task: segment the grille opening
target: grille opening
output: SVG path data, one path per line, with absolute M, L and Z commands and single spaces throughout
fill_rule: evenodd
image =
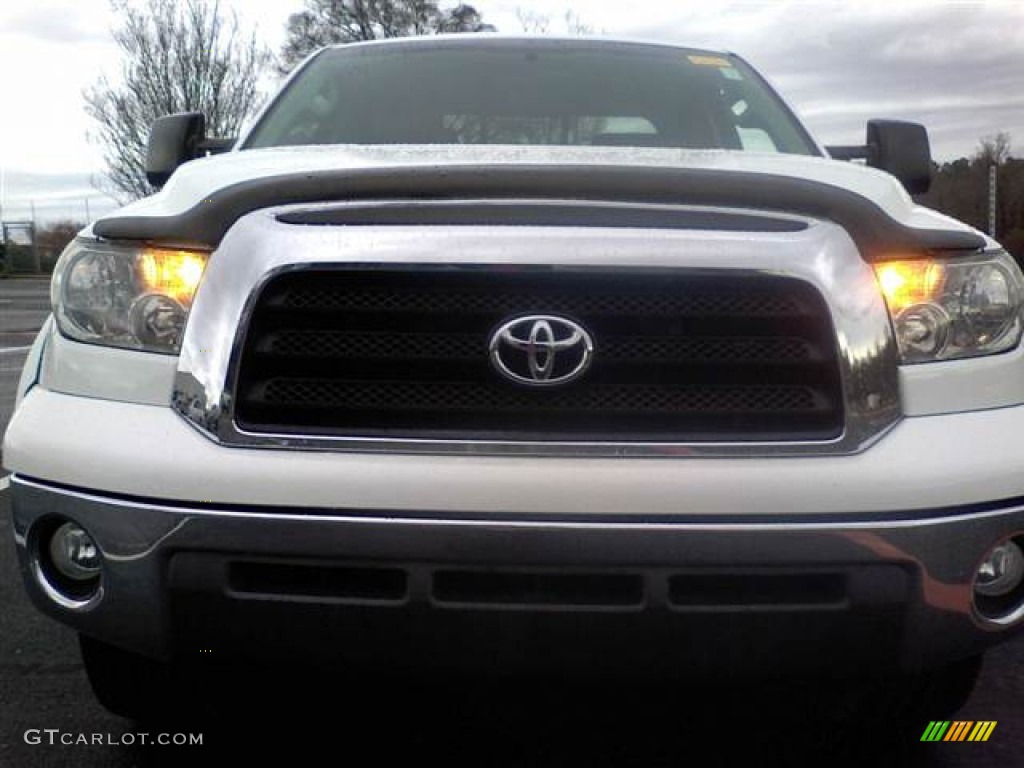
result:
M 816 288 L 800 280 L 770 275 L 529 267 L 458 269 L 435 267 L 373 269 L 356 267 L 307 269 L 271 279 L 258 298 L 246 332 L 235 389 L 235 417 L 240 429 L 256 433 L 423 439 L 659 442 L 832 440 L 842 435 L 844 420 L 842 385 L 829 309 Z M 491 362 L 488 346 L 493 332 L 512 318 L 531 314 L 561 316 L 583 326 L 594 339 L 593 361 L 583 377 L 562 386 L 535 388 L 505 379 Z
M 640 607 L 644 600 L 643 576 L 631 574 L 592 574 L 480 572 L 474 571 L 440 571 L 433 576 L 433 599 L 440 604 L 457 604 L 529 606 L 590 607 Z
M 783 607 L 816 606 L 845 606 L 848 596 L 847 582 L 845 574 L 828 573 L 771 574 L 761 573 L 737 574 L 701 574 L 689 573 L 672 575 L 669 580 L 669 601 L 673 606 L 690 608 Z
M 407 597 L 407 575 L 402 569 L 350 567 L 279 563 L 233 562 L 229 569 L 229 589 L 238 593 L 314 598 L 388 601 L 401 601 Z

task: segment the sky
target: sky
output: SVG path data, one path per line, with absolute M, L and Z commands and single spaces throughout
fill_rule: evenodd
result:
M 1016 141 L 1014 155 L 1024 155 L 1024 0 L 973 0 L 965 2 L 890 0 L 708 3 L 695 0 L 576 0 L 480 0 L 472 3 L 500 32 L 521 32 L 520 15 L 548 16 L 552 33 L 565 32 L 564 14 L 570 10 L 600 35 L 664 41 L 736 52 L 746 58 L 775 85 L 824 144 L 861 144 L 867 119 L 878 117 L 915 120 L 929 127 L 934 159 L 945 161 L 973 154 L 981 137 L 1005 130 Z M 103 167 L 101 149 L 89 139 L 90 121 L 83 108 L 82 92 L 105 73 L 116 78 L 120 54 L 109 33 L 118 20 L 108 0 L 6 0 L 0 7 L 0 210 L 3 220 L 31 218 L 33 202 L 37 219 L 97 217 L 115 206 L 95 186 Z M 280 49 L 288 14 L 302 8 L 302 0 L 220 0 L 274 50 Z

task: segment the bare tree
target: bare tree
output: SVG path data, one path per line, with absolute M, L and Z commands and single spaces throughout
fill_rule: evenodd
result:
M 84 223 L 68 219 L 61 219 L 40 226 L 36 231 L 36 243 L 39 249 L 45 254 L 55 258 L 76 235 L 83 227 Z
M 551 20 L 549 15 L 539 13 L 520 7 L 516 9 L 516 16 L 521 28 L 524 33 L 541 35 L 549 33 L 551 25 Z
M 975 159 L 983 162 L 984 166 L 994 165 L 999 166 L 1004 165 L 1011 156 L 1011 135 L 1006 132 L 1000 132 L 993 135 L 986 136 L 981 139 L 975 154 Z
M 493 26 L 484 22 L 480 13 L 472 5 L 462 4 L 446 9 L 439 8 L 438 4 L 429 0 L 305 0 L 305 10 L 289 16 L 286 29 L 287 39 L 281 51 L 279 70 L 286 73 L 313 51 L 327 45 L 389 38 L 447 33 L 467 33 L 495 31 Z
M 584 21 L 582 17 L 573 10 L 566 10 L 563 17 L 565 28 L 568 34 L 572 35 L 581 36 L 594 35 L 596 30 L 594 26 L 588 22 Z
M 184 111 L 204 111 L 211 136 L 235 136 L 243 120 L 257 107 L 260 97 L 257 83 L 261 72 L 271 62 L 271 53 L 253 35 L 244 36 L 236 15 L 223 13 L 218 0 L 149 0 L 143 6 L 123 0 L 111 2 L 122 23 L 112 34 L 123 55 L 120 80 L 113 82 L 105 75 L 84 93 L 87 113 L 96 120 L 96 131 L 90 136 L 102 146 L 110 185 L 103 190 L 122 202 L 150 194 L 152 190 L 145 177 L 144 166 L 147 138 L 152 121 L 163 115 Z
M 562 25 L 560 29 L 553 29 L 551 18 L 549 15 L 536 12 L 519 7 L 516 11 L 517 19 L 524 33 L 543 35 L 548 34 L 564 34 L 574 36 L 585 36 L 595 34 L 596 30 L 594 26 L 585 20 L 575 11 L 568 9 L 562 14 Z

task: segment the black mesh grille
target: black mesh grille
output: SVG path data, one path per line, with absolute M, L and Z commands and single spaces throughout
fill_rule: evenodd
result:
M 757 275 L 694 274 L 664 271 L 610 271 L 510 268 L 465 271 L 444 269 L 372 270 L 351 268 L 293 272 L 271 280 L 257 301 L 242 354 L 236 391 L 236 418 L 245 430 L 307 434 L 468 439 L 667 441 L 830 439 L 841 434 L 843 421 L 841 387 L 830 317 L 821 296 L 810 286 L 794 279 Z M 565 385 L 534 388 L 505 379 L 491 364 L 487 348 L 493 332 L 512 317 L 544 313 L 570 319 L 586 328 L 594 340 L 593 363 L 583 376 Z
M 426 314 L 450 313 L 455 307 L 462 312 L 522 312 L 523 306 L 543 306 L 547 312 L 580 313 L 595 315 L 638 315 L 653 316 L 708 315 L 743 316 L 752 315 L 783 316 L 798 313 L 801 308 L 791 296 L 733 292 L 702 295 L 651 295 L 645 296 L 609 294 L 585 295 L 566 295 L 557 290 L 548 295 L 531 293 L 499 294 L 478 293 L 426 294 L 397 290 L 332 290 L 308 285 L 281 298 L 280 306 L 297 309 L 364 311 L 414 311 Z

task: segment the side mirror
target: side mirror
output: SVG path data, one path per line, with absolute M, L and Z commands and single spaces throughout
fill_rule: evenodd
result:
M 164 116 L 154 121 L 148 142 L 145 169 L 146 176 L 151 185 L 157 188 L 162 187 L 181 164 L 201 156 L 206 152 L 216 153 L 226 151 L 234 144 L 234 139 L 223 139 L 205 138 L 206 124 L 205 114 L 198 112 L 185 112 Z
M 930 189 L 932 174 L 932 163 L 929 140 L 925 126 L 915 123 L 895 120 L 873 119 L 867 123 L 866 146 L 826 146 L 831 157 L 840 160 L 865 159 L 868 165 L 886 171 L 896 177 L 911 195 L 924 194 Z
M 927 131 L 923 125 L 910 122 L 877 119 L 869 121 L 867 127 L 868 165 L 884 170 L 895 176 L 912 195 L 923 194 L 929 190 L 932 177 L 932 161 Z
M 197 156 L 199 146 L 205 137 L 205 115 L 196 111 L 169 115 L 156 119 L 152 125 L 147 150 L 145 170 L 147 179 L 154 187 L 159 188 L 163 186 L 178 166 Z

